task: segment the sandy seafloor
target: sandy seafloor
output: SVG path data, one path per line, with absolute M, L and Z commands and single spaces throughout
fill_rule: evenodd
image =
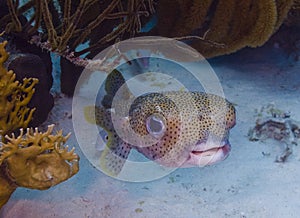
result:
M 81 152 L 74 135 L 69 139 L 68 144 L 76 147 L 76 151 L 81 156 L 79 173 L 67 181 L 45 191 L 41 191 L 19 188 L 0 212 L 0 217 L 8 218 L 57 217 L 71 218 L 80 217 L 206 217 L 299 217 L 300 211 L 300 147 L 294 147 L 293 153 L 285 163 L 274 163 L 275 157 L 281 153 L 281 147 L 272 141 L 260 142 L 249 142 L 247 135 L 249 128 L 254 126 L 254 111 L 269 103 L 275 103 L 277 107 L 283 110 L 290 111 L 293 119 L 300 121 L 299 109 L 300 105 L 300 62 L 295 61 L 277 48 L 266 47 L 255 49 L 247 49 L 230 56 L 215 59 L 211 62 L 215 71 L 219 78 L 227 99 L 236 104 L 237 114 L 237 125 L 231 130 L 230 141 L 233 147 L 230 156 L 224 161 L 218 164 L 201 168 L 178 169 L 165 177 L 151 182 L 138 183 L 124 182 L 110 178 L 93 167 Z M 55 106 L 47 123 L 56 123 L 58 129 L 63 129 L 65 133 L 73 131 L 71 115 L 72 99 L 61 95 L 56 99 Z M 270 153 L 270 156 L 264 156 L 261 152 Z

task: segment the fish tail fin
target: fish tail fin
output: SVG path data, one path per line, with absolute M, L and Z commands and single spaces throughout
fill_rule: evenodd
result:
M 117 145 L 118 146 L 113 147 L 108 145 L 102 153 L 100 157 L 100 166 L 103 172 L 108 175 L 113 177 L 117 177 L 121 171 L 127 159 L 131 149 L 131 146 L 127 143 L 123 141 L 119 141 Z

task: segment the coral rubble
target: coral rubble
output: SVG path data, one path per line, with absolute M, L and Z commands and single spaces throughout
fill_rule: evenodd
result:
M 278 155 L 275 161 L 278 162 L 285 162 L 289 155 L 291 155 L 294 146 L 300 144 L 300 122 L 297 121 L 290 118 L 289 112 L 285 112 L 276 108 L 274 104 L 269 104 L 269 105 L 262 107 L 257 116 L 256 123 L 255 127 L 250 129 L 248 135 L 250 141 L 264 141 L 267 139 L 273 139 L 280 142 L 284 146 L 284 150 L 281 155 Z

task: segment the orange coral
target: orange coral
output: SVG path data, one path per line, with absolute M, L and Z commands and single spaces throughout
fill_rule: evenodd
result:
M 32 117 L 34 110 L 27 107 L 27 105 L 31 99 L 34 92 L 34 87 L 38 80 L 34 78 L 27 78 L 23 79 L 23 84 L 15 80 L 16 76 L 12 71 L 7 71 L 4 67 L 4 63 L 8 58 L 8 54 L 5 49 L 7 41 L 3 41 L 5 42 L 0 43 L 0 134 L 2 137 L 2 141 L 4 140 L 4 136 L 19 128 L 26 128 Z
M 70 135 L 63 136 L 61 130 L 54 135 L 51 134 L 55 125 L 50 125 L 45 133 L 39 132 L 37 128 L 33 129 L 28 128 L 25 135 L 22 128 L 19 137 L 17 137 L 12 133 L 12 137 L 6 136 L 7 142 L 0 147 L 0 208 L 6 203 L 10 196 L 17 187 L 23 187 L 42 190 L 47 189 L 68 179 L 77 173 L 79 169 L 79 159 L 78 155 L 74 153 L 74 148 L 68 152 L 68 146 L 64 146 Z
M 23 187 L 42 190 L 49 188 L 68 179 L 78 172 L 79 168 L 78 163 L 79 159 L 78 155 L 74 153 L 74 148 L 68 152 L 68 146 L 63 147 L 70 135 L 63 136 L 61 130 L 52 136 L 54 125 L 50 125 L 45 133 L 39 132 L 38 129 L 28 129 L 25 135 L 22 129 L 27 126 L 31 119 L 34 110 L 26 107 L 34 93 L 34 86 L 39 80 L 31 78 L 24 79 L 22 83 L 15 81 L 16 75 L 11 71 L 7 71 L 2 64 L 8 59 L 8 54 L 5 50 L 6 41 L 0 44 L 0 135 L 3 143 L 0 146 L 0 209 L 8 200 L 17 187 Z M 21 127 L 20 135 L 16 137 L 12 132 Z

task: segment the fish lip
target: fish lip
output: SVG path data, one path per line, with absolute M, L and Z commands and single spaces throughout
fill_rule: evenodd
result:
M 193 148 L 191 152 L 203 152 L 216 149 L 223 147 L 227 145 L 229 145 L 230 148 L 231 146 L 228 139 L 224 139 L 219 141 L 213 142 L 208 143 L 207 141 L 198 141 Z
M 228 157 L 231 150 L 231 146 L 228 140 L 227 140 L 220 144 L 222 145 L 217 145 L 213 147 L 211 147 L 207 149 L 202 149 L 192 150 L 189 155 L 188 159 L 182 164 L 181 168 L 198 167 L 206 166 L 207 165 L 211 165 L 224 160 Z
M 216 147 L 205 150 L 192 150 L 190 153 L 197 155 L 199 155 L 199 154 L 208 156 L 209 155 L 212 153 L 216 153 L 222 150 L 223 154 L 226 155 L 226 158 L 229 154 L 231 149 L 231 145 L 228 143 L 223 144 L 225 145 L 220 146 L 216 146 Z

